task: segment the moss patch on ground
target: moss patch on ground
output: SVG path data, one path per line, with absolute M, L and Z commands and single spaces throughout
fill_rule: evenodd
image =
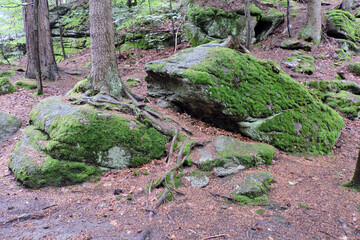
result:
M 21 87 L 27 90 L 32 90 L 37 88 L 36 81 L 30 80 L 25 80 L 23 81 L 19 80 L 14 83 L 14 85 Z

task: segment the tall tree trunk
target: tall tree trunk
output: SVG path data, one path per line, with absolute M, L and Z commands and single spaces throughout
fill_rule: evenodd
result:
M 118 71 L 115 51 L 114 36 L 112 14 L 112 0 L 90 0 L 90 29 L 91 51 L 91 57 L 92 67 L 90 75 L 90 80 L 95 91 L 96 90 L 103 90 L 107 91 L 114 96 L 121 96 L 123 93 L 123 86 Z
M 341 4 L 341 9 L 343 10 L 350 11 L 352 7 L 354 1 L 352 0 L 343 0 Z
M 303 30 L 299 33 L 299 37 L 300 37 L 307 41 L 313 41 L 317 46 L 320 42 L 321 38 L 321 0 L 310 0 L 308 1 L 307 10 L 307 21 L 306 25 Z
M 355 169 L 355 172 L 353 177 L 351 181 L 352 186 L 360 189 L 360 149 L 359 152 L 357 162 Z
M 250 5 L 250 0 L 245 0 L 245 9 L 246 27 L 246 47 L 250 52 L 251 50 L 251 39 L 252 41 L 251 32 L 251 22 Z
M 59 77 L 58 70 L 55 60 L 53 49 L 49 19 L 48 2 L 47 0 L 39 0 L 38 10 L 39 12 L 39 24 L 38 28 L 39 34 L 39 49 L 41 70 L 43 78 L 47 78 L 52 81 L 56 81 Z M 33 5 L 27 5 L 23 8 L 25 27 L 26 38 L 27 58 L 28 56 L 27 63 L 26 77 L 31 78 L 36 78 L 35 55 L 34 45 L 33 38 L 34 38 L 33 33 L 34 24 Z M 23 0 L 24 3 L 32 3 L 34 0 Z
M 287 0 L 287 26 L 289 38 L 292 38 L 291 28 L 290 21 L 290 0 Z
M 42 95 L 43 93 L 42 76 L 40 63 L 39 48 L 39 11 L 38 13 L 39 7 L 38 9 L 39 0 L 34 0 L 34 7 L 33 5 L 34 13 L 34 46 L 35 58 L 34 56 L 35 61 L 36 75 L 37 89 L 37 93 L 38 95 Z

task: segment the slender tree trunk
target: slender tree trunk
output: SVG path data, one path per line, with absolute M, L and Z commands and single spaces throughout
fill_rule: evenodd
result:
M 96 90 L 102 90 L 107 91 L 114 96 L 119 96 L 123 95 L 123 86 L 118 71 L 115 51 L 114 36 L 112 14 L 112 0 L 90 0 L 90 29 L 91 51 L 91 57 L 92 67 L 90 75 L 90 80 L 95 91 Z
M 40 13 L 38 17 L 39 24 L 38 28 L 39 36 L 39 50 L 41 70 L 43 78 L 47 78 L 52 81 L 57 80 L 59 76 L 57 67 L 53 51 L 48 8 L 48 0 L 39 0 L 38 11 Z M 25 27 L 26 38 L 27 58 L 27 64 L 26 77 L 31 78 L 36 78 L 35 53 L 33 39 L 34 38 L 33 31 L 34 26 L 33 5 L 28 5 L 23 8 Z M 32 3 L 34 0 L 23 0 L 24 3 Z
M 66 56 L 63 40 L 63 28 L 61 23 L 59 21 L 59 33 L 60 33 L 59 35 L 60 41 L 63 57 L 64 61 L 67 57 Z M 58 9 L 59 5 L 59 0 L 56 0 L 57 16 L 58 22 L 60 18 Z
M 38 8 L 39 0 L 34 0 L 34 8 L 33 6 L 34 12 L 34 41 L 35 61 L 36 74 L 37 90 L 37 94 L 42 96 L 43 92 L 42 77 L 40 64 L 39 47 L 39 28 L 38 30 L 39 23 L 39 19 Z
M 292 38 L 291 30 L 290 19 L 290 0 L 287 0 L 287 26 L 289 38 Z
M 246 47 L 250 52 L 251 50 L 251 23 L 250 6 L 250 0 L 245 0 L 245 9 L 246 27 Z
M 172 30 L 172 34 L 174 42 L 174 46 L 176 41 L 175 36 L 175 24 L 173 16 L 173 13 L 172 0 L 169 1 L 169 2 L 171 14 Z
M 308 1 L 307 10 L 307 23 L 303 30 L 299 33 L 299 37 L 302 37 L 304 40 L 309 41 L 313 41 L 317 46 L 320 42 L 321 38 L 321 0 L 310 0 Z

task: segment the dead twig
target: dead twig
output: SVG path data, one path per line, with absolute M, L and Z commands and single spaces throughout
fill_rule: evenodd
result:
M 57 206 L 57 204 L 52 204 L 54 205 L 50 205 L 43 208 L 40 210 L 44 210 Z
M 231 237 L 227 234 L 221 234 L 217 235 L 211 236 L 203 238 L 201 239 L 203 240 L 212 239 L 212 238 L 227 237 Z

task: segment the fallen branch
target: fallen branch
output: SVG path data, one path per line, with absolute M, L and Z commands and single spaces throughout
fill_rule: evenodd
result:
M 52 204 L 54 205 L 50 205 L 43 208 L 40 210 L 44 210 L 57 206 L 57 204 Z
M 3 226 L 4 225 L 10 224 L 16 222 L 21 222 L 33 219 L 40 219 L 44 217 L 46 217 L 42 214 L 36 214 L 30 213 L 26 213 L 24 214 L 23 214 L 15 218 L 5 222 L 3 222 Z

